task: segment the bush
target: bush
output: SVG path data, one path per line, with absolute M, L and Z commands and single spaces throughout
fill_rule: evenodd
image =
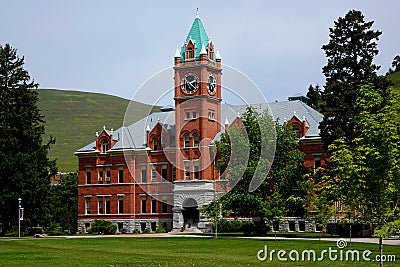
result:
M 249 236 L 253 236 L 258 235 L 256 236 L 265 235 L 269 230 L 270 232 L 270 227 L 268 226 L 262 221 L 253 222 L 247 221 L 248 222 L 243 222 L 241 228 L 240 228 L 244 235 Z
M 47 231 L 48 235 L 53 236 L 63 235 L 63 232 L 61 227 L 59 223 L 51 222 L 49 226 Z
M 256 235 L 256 227 L 254 223 L 249 221 L 245 221 L 247 222 L 243 222 L 241 226 L 241 230 L 244 234 L 246 236 L 252 236 Z
M 163 225 L 159 225 L 156 230 L 156 233 L 166 233 L 166 230 Z
M 96 234 L 115 234 L 116 230 L 117 230 L 117 226 L 112 223 L 112 222 L 104 220 L 95 220 L 87 230 L 89 233 Z

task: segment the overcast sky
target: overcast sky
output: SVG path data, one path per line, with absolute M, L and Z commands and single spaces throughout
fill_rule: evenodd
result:
M 18 54 L 25 57 L 25 67 L 41 88 L 67 89 L 105 93 L 130 99 L 134 93 L 148 78 L 166 68 L 171 67 L 176 48 L 181 46 L 194 20 L 197 7 L 208 36 L 213 38 L 216 49 L 220 50 L 223 63 L 239 70 L 255 82 L 264 94 L 268 101 L 283 100 L 296 93 L 306 93 L 309 84 L 325 84 L 321 69 L 325 64 L 326 58 L 320 47 L 328 42 L 329 29 L 338 17 L 342 17 L 351 9 L 362 10 L 366 21 L 375 21 L 373 28 L 383 31 L 378 46 L 380 53 L 375 59 L 375 63 L 382 66 L 380 74 L 386 73 L 395 55 L 400 54 L 400 40 L 398 15 L 400 8 L 400 0 L 377 1 L 367 0 L 352 1 L 346 0 L 324 1 L 320 0 L 294 1 L 285 0 L 275 1 L 127 1 L 73 0 L 64 1 L 40 0 L 1 0 L 0 31 L 0 44 L 9 43 L 18 50 Z

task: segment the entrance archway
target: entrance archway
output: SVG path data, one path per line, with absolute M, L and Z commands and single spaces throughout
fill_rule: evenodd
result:
M 197 227 L 199 220 L 199 213 L 197 201 L 192 198 L 187 198 L 182 204 L 182 213 L 184 220 L 184 228 L 186 228 Z

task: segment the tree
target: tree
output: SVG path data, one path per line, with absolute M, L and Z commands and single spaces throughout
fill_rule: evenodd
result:
M 392 63 L 391 68 L 389 68 L 388 74 L 389 74 L 400 71 L 400 55 L 396 55 L 393 60 Z
M 351 10 L 343 17 L 334 22 L 334 27 L 329 29 L 330 33 L 329 35 L 330 39 L 328 44 L 321 46 L 327 58 L 327 63 L 322 70 L 326 78 L 326 82 L 322 96 L 323 105 L 322 114 L 324 114 L 324 118 L 320 125 L 321 135 L 326 148 L 335 140 L 342 137 L 346 142 L 351 142 L 356 136 L 354 119 L 358 114 L 358 110 L 354 104 L 358 95 L 358 90 L 361 84 L 373 83 L 376 87 L 382 90 L 386 90 L 389 84 L 385 77 L 377 77 L 376 72 L 380 67 L 372 63 L 374 58 L 378 53 L 377 42 L 382 32 L 376 30 L 372 30 L 373 21 L 365 22 L 363 14 L 359 11 Z
M 265 113 L 260 114 L 249 106 L 241 118 L 242 128 L 231 126 L 216 144 L 221 161 L 215 165 L 221 172 L 225 171 L 227 180 L 239 173 L 243 173 L 238 182 L 231 191 L 226 194 L 219 200 L 223 210 L 229 210 L 232 216 L 260 217 L 265 221 L 273 222 L 272 221 L 286 215 L 295 216 L 303 216 L 305 213 L 305 206 L 308 188 L 305 174 L 307 171 L 303 164 L 304 160 L 304 154 L 298 150 L 298 143 L 296 136 L 290 123 L 286 123 L 281 125 L 273 121 L 272 118 Z M 276 149 L 268 147 L 271 152 L 275 152 L 273 161 L 270 172 L 266 171 L 262 174 L 262 181 L 257 190 L 250 192 L 249 188 L 260 160 L 265 158 L 261 156 L 261 127 L 268 129 L 274 128 L 276 130 L 272 133 L 269 129 L 270 136 L 264 139 L 271 140 L 271 138 L 276 138 Z M 228 168 L 234 158 L 235 149 L 232 148 L 232 137 L 236 140 L 240 140 L 238 132 L 245 131 L 248 137 L 248 146 L 250 149 L 246 163 L 243 171 L 243 165 L 239 171 L 238 164 L 234 163 L 235 168 Z M 270 162 L 264 164 L 271 164 Z
M 77 200 L 78 188 L 77 182 L 78 176 L 76 172 L 74 173 L 62 174 L 57 184 L 51 185 L 50 184 L 51 208 L 52 222 L 61 226 L 65 230 L 70 231 L 68 232 L 73 233 L 77 230 L 78 198 Z
M 359 115 L 355 118 L 357 136 L 350 145 L 342 139 L 336 140 L 329 148 L 331 152 L 331 171 L 334 176 L 331 184 L 336 185 L 330 190 L 337 190 L 341 195 L 341 202 L 349 207 L 353 214 L 361 222 L 374 224 L 374 236 L 379 237 L 380 250 L 382 254 L 382 238 L 387 237 L 390 228 L 399 227 L 400 181 L 400 94 L 390 89 L 387 100 L 382 95 L 382 90 L 379 90 L 372 85 L 364 85 L 359 88 L 359 95 L 355 104 L 360 111 Z
M 322 87 L 321 89 L 319 85 L 314 86 L 310 84 L 308 90 L 307 95 L 306 95 L 308 98 L 307 105 L 308 105 L 318 111 L 321 111 L 323 102 L 322 101 Z
M 56 141 L 52 138 L 43 145 L 44 121 L 36 104 L 38 99 L 36 90 L 39 85 L 31 81 L 28 72 L 23 69 L 24 59 L 17 56 L 17 51 L 8 44 L 0 47 L 0 175 L 1 179 L 0 196 L 0 215 L 3 231 L 7 231 L 13 226 L 17 225 L 18 197 L 22 198 L 22 203 L 25 213 L 23 224 L 27 226 L 43 225 L 50 220 L 48 190 L 50 176 L 55 173 L 56 169 L 55 161 L 50 161 L 47 156 L 49 148 Z

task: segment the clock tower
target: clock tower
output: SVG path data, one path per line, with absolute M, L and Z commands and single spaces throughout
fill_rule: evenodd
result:
M 200 18 L 197 14 L 186 39 L 180 50 L 176 51 L 174 58 L 174 88 L 176 139 L 176 179 L 174 183 L 174 228 L 178 229 L 184 226 L 189 222 L 201 228 L 202 216 L 198 213 L 202 206 L 212 201 L 215 196 L 215 181 L 218 175 L 213 166 L 213 156 L 210 152 L 209 145 L 214 138 L 221 130 L 221 58 L 219 52 L 215 50 L 213 42 L 207 35 Z

